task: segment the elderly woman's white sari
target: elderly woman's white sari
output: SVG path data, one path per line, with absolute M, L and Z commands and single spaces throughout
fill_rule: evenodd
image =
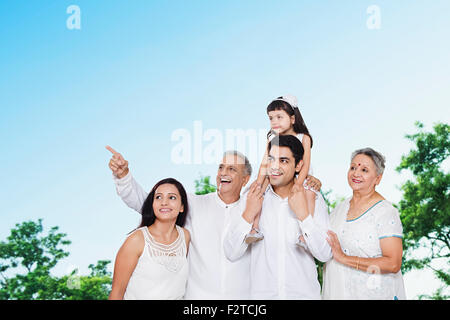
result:
M 359 217 L 351 220 L 346 220 L 351 198 L 347 199 L 337 206 L 330 216 L 330 227 L 337 235 L 344 253 L 351 256 L 358 256 L 364 258 L 374 258 L 381 257 L 380 239 L 388 237 L 402 237 L 402 227 L 398 211 L 390 202 L 383 200 L 376 203 Z M 375 273 L 364 272 L 339 263 L 333 259 L 324 266 L 323 289 L 323 299 L 406 299 L 401 271 L 395 273 L 381 274 L 376 266 L 370 267 Z

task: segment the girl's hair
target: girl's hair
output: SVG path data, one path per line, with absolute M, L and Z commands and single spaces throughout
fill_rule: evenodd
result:
M 311 149 L 313 145 L 313 140 L 298 108 L 293 106 L 287 102 L 282 100 L 274 100 L 268 105 L 267 110 L 267 115 L 271 111 L 279 110 L 283 110 L 290 116 L 295 116 L 295 121 L 293 125 L 293 129 L 296 133 L 300 133 L 305 134 L 309 136 L 311 140 Z M 276 99 L 283 99 L 283 97 L 279 97 Z M 268 136 L 270 134 L 270 130 L 269 132 Z
M 162 180 L 155 184 L 151 191 L 144 202 L 141 210 L 142 218 L 140 225 L 138 228 L 151 225 L 155 222 L 156 218 L 153 208 L 154 197 L 158 187 L 164 184 L 172 184 L 177 188 L 179 193 L 181 197 L 181 201 L 184 208 L 183 212 L 179 212 L 176 222 L 177 225 L 183 227 L 189 210 L 187 196 L 186 192 L 183 186 L 180 182 L 173 178 L 167 178 Z

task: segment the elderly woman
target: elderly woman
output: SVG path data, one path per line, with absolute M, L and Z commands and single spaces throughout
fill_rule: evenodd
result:
M 333 257 L 325 266 L 323 295 L 323 299 L 406 299 L 402 275 L 400 270 L 402 261 L 402 226 L 397 209 L 374 189 L 380 183 L 385 166 L 385 159 L 381 154 L 370 148 L 356 150 L 352 155 L 350 167 L 348 173 L 348 182 L 353 191 L 353 195 L 335 208 L 330 217 L 330 223 L 331 229 L 328 233 L 328 241 L 332 249 Z

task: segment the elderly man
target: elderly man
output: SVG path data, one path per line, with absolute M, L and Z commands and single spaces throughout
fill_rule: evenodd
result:
M 245 208 L 245 197 L 240 197 L 241 190 L 249 181 L 252 169 L 248 159 L 242 154 L 236 151 L 230 151 L 225 153 L 219 166 L 216 178 L 218 192 L 202 195 L 189 194 L 188 198 L 190 209 L 190 214 L 187 218 L 185 228 L 189 230 L 191 235 L 191 242 L 188 255 L 189 271 L 185 299 L 249 299 L 250 289 L 250 279 L 248 275 L 250 271 L 250 250 L 242 254 L 238 261 L 232 262 L 226 258 L 223 247 L 224 238 L 230 225 L 231 220 L 241 215 Z M 143 203 L 147 196 L 147 192 L 135 181 L 128 169 L 128 163 L 121 155 L 111 148 L 106 148 L 113 153 L 109 166 L 113 172 L 117 193 L 130 208 L 140 212 Z M 318 180 L 311 178 L 311 185 L 321 185 Z
M 308 212 L 308 208 L 303 187 L 295 178 L 302 166 L 303 148 L 301 143 L 295 136 L 285 135 L 273 140 L 268 144 L 268 174 L 270 184 L 265 192 L 259 185 L 253 183 L 247 195 L 246 208 L 242 215 L 233 220 L 226 236 L 224 244 L 225 252 L 230 261 L 238 262 L 243 256 L 246 260 L 251 246 L 251 299 L 320 299 L 320 285 L 318 281 L 314 257 L 323 262 L 329 261 L 332 257 L 332 251 L 327 241 L 328 219 L 328 212 L 324 201 L 320 194 L 316 195 L 315 212 Z M 264 239 L 249 246 L 244 240 L 246 235 L 252 229 L 253 220 L 261 212 L 259 226 L 264 235 Z M 301 247 L 296 242 L 301 235 L 306 245 Z

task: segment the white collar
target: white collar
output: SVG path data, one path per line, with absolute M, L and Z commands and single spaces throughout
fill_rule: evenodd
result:
M 274 191 L 272 186 L 269 182 L 268 188 L 267 188 L 265 193 L 269 192 L 268 191 L 272 193 L 272 195 L 276 197 L 279 201 L 283 202 L 287 202 L 288 201 L 288 197 L 284 198 L 283 198 Z
M 236 201 L 232 203 L 228 204 L 225 203 L 219 196 L 217 191 L 213 193 L 215 194 L 214 196 L 217 202 L 221 207 L 226 208 L 231 208 L 237 205 L 240 201 L 241 197 Z

